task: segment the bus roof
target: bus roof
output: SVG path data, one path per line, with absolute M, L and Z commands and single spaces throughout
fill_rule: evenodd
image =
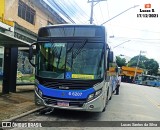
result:
M 84 27 L 82 26 L 86 26 L 90 27 L 88 26 L 93 27 L 99 27 L 106 28 L 102 25 L 98 25 L 90 24 L 56 24 L 54 25 L 48 25 L 44 27 L 40 27 L 43 28 L 45 28 L 50 27 L 48 28 L 53 27 L 59 27 L 63 26 L 61 27 L 66 26 L 70 27 L 77 26 L 82 27 L 80 26 Z
M 40 28 L 38 33 L 38 37 L 105 37 L 106 34 L 105 27 L 100 25 L 95 25 L 87 24 L 83 25 L 75 24 L 60 24 L 56 25 L 51 25 L 44 27 Z

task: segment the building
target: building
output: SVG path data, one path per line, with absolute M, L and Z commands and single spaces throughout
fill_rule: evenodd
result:
M 20 39 L 29 43 L 31 43 L 35 41 L 37 37 L 37 33 L 39 28 L 47 25 L 55 24 L 59 24 L 66 23 L 66 21 L 61 17 L 51 8 L 42 0 L 1 0 L 0 9 L 0 32 L 16 38 Z M 28 72 L 24 69 L 31 68 L 31 66 L 25 57 L 27 56 L 27 52 L 23 53 L 19 50 L 24 50 L 25 48 L 18 47 L 19 52 L 18 53 L 18 70 L 22 71 L 23 73 L 30 72 L 30 69 Z M 4 70 L 3 69 L 3 57 L 4 47 L 5 45 L 0 40 L 0 71 Z
M 45 0 L 0 0 L 0 78 L 1 76 L 3 80 L 2 87 L 2 92 L 3 94 L 7 94 L 10 92 L 16 92 L 17 78 L 17 71 L 24 74 L 33 73 L 33 68 L 28 61 L 27 57 L 28 53 L 27 53 L 29 45 L 35 41 L 36 41 L 37 37 L 37 33 L 40 27 L 53 24 L 63 24 L 67 22 L 59 15 L 49 6 L 43 1 Z

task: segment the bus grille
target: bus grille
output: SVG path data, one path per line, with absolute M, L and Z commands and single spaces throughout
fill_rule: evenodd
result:
M 39 83 L 45 87 L 56 89 L 69 90 L 85 90 L 93 87 L 94 85 L 99 83 L 102 82 L 102 79 L 94 80 L 68 80 L 62 79 L 64 80 L 60 79 L 52 79 L 42 78 L 37 76 L 36 78 L 39 82 Z
M 84 100 L 80 99 L 79 101 L 79 99 L 75 99 L 71 100 L 72 99 L 67 99 L 53 98 L 47 96 L 43 96 L 43 100 L 47 103 L 45 104 L 52 105 L 57 105 L 58 102 L 68 102 L 69 104 L 69 106 L 78 107 L 82 107 L 83 105 L 86 101 L 84 98 Z
M 74 83 L 60 82 L 50 82 L 46 81 L 48 82 L 43 81 L 41 84 L 46 87 L 52 88 L 55 89 L 72 90 L 76 90 L 74 89 L 79 90 L 77 89 L 82 90 L 83 90 L 91 88 L 93 86 L 89 86 L 91 85 L 87 83 Z

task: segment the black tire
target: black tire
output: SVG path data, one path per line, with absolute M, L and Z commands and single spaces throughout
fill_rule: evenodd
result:
M 113 88 L 112 87 L 111 97 L 108 99 L 111 100 L 112 98 L 113 92 Z
M 53 108 L 49 107 L 45 107 L 45 108 L 39 111 L 39 113 L 40 115 L 49 114 L 53 112 Z
M 106 111 L 106 107 L 108 103 L 108 96 L 109 90 L 108 88 L 107 94 L 105 106 L 103 110 L 101 111 L 104 112 Z
M 156 84 L 154 84 L 153 87 L 156 87 Z

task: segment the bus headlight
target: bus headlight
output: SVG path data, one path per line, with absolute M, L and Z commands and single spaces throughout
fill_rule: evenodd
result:
M 88 98 L 88 101 L 92 100 L 94 97 L 94 93 L 92 94 L 90 94 Z
M 99 96 L 102 92 L 101 88 L 100 90 L 96 91 L 95 96 L 95 97 Z
M 102 89 L 98 90 L 95 92 L 89 95 L 87 101 L 91 101 L 93 99 L 97 97 L 102 93 Z

